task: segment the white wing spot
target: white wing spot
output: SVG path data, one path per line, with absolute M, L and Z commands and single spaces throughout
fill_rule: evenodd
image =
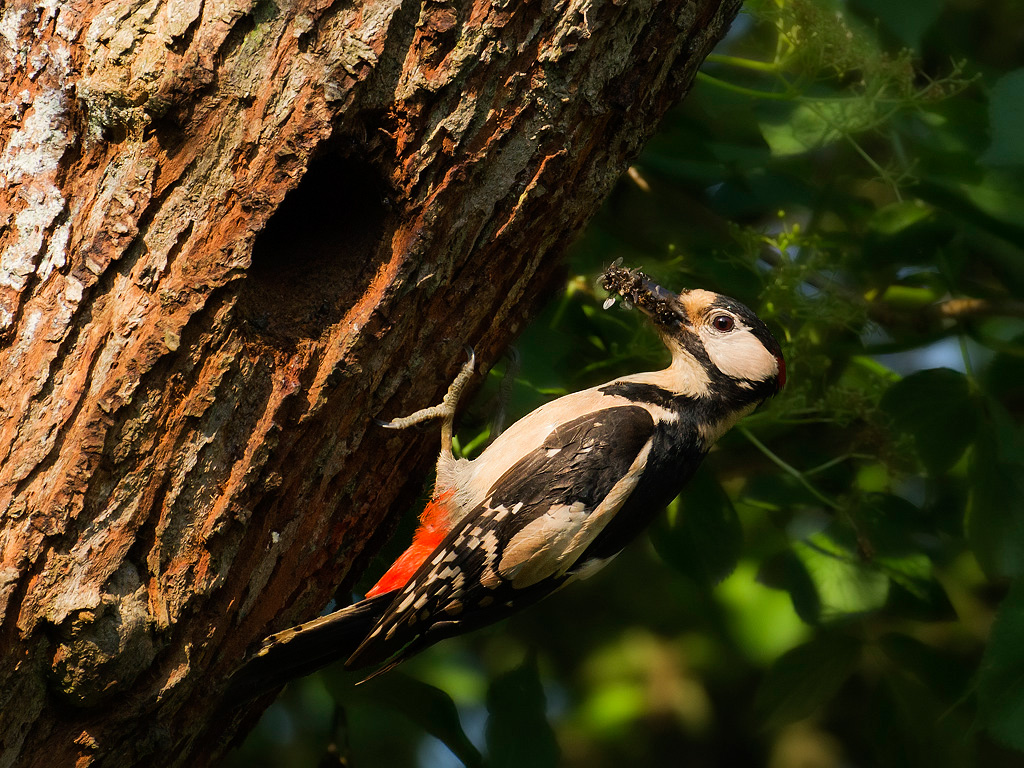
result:
M 400 604 L 396 607 L 395 612 L 400 613 L 406 610 L 412 603 L 414 599 L 414 594 L 411 588 L 406 588 L 406 595 Z

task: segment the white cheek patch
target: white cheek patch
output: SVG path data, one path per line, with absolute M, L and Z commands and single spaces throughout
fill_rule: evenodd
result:
M 750 331 L 740 326 L 734 331 L 727 334 L 717 334 L 710 332 L 702 334 L 705 349 L 712 363 L 724 374 L 736 379 L 754 381 L 763 381 L 779 373 L 778 361 Z

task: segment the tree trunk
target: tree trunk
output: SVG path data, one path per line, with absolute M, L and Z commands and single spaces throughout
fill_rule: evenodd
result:
M 436 436 L 383 432 L 372 422 L 437 402 L 471 343 L 484 366 L 495 359 L 557 276 L 557 257 L 601 201 L 737 12 L 738 0 L 362 0 L 35 0 L 13 0 L 0 10 L 0 175 L 0 713 L 0 767 L 207 765 L 244 725 L 217 707 L 224 682 L 249 649 L 270 632 L 316 615 L 381 542 L 393 514 L 410 503 L 436 450 Z

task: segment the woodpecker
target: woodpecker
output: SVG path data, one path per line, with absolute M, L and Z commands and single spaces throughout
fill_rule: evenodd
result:
M 671 364 L 663 370 L 630 375 L 550 401 L 510 426 L 474 460 L 453 457 L 451 444 L 455 405 L 474 368 L 472 353 L 441 404 L 382 426 L 400 429 L 429 419 L 442 418 L 442 449 L 438 460 L 436 489 L 410 545 L 361 602 L 272 636 L 233 678 L 234 693 L 247 699 L 342 657 L 348 670 L 376 668 L 372 678 L 438 641 L 490 624 L 535 602 L 572 581 L 589 576 L 617 555 L 682 489 L 717 439 L 739 420 L 782 389 L 786 375 L 782 348 L 762 321 L 739 301 L 699 288 L 674 294 L 639 272 L 614 265 L 602 276 L 603 287 L 646 313 L 671 353 Z

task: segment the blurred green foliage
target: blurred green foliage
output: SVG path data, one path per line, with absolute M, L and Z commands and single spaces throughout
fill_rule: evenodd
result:
M 233 759 L 246 766 L 436 766 L 479 765 L 582 766 L 1024 766 L 1024 404 L 1024 5 L 1010 0 L 848 0 L 751 0 L 682 106 L 672 114 L 572 252 L 567 289 L 523 336 L 510 412 L 518 416 L 559 394 L 664 363 L 667 355 L 636 313 L 602 310 L 595 277 L 617 257 L 673 288 L 705 286 L 753 305 L 783 341 L 790 373 L 786 392 L 723 439 L 690 487 L 653 529 L 602 573 L 495 627 L 436 646 L 385 679 L 360 687 L 336 668 L 291 685 Z M 495 371 L 460 434 L 470 453 L 484 441 L 501 371 Z

